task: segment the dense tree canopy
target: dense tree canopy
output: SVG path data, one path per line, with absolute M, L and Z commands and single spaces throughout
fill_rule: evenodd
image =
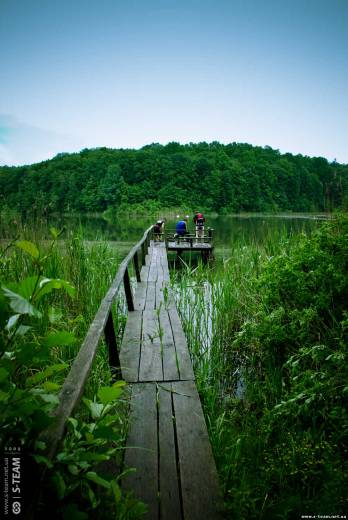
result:
M 3 197 L 0 203 L 24 211 L 35 209 L 46 211 L 102 211 L 111 207 L 117 209 L 122 204 L 137 204 L 153 200 L 166 207 L 182 205 L 196 206 L 221 213 L 247 211 L 324 211 L 348 205 L 348 166 L 329 162 L 323 158 L 310 158 L 302 155 L 282 154 L 269 147 L 254 147 L 248 144 L 233 144 L 224 145 L 217 142 L 182 145 L 178 143 L 170 143 L 165 146 L 153 143 L 138 150 L 128 149 L 86 149 L 74 154 L 58 154 L 54 159 L 29 166 L 0 168 L 0 191 Z

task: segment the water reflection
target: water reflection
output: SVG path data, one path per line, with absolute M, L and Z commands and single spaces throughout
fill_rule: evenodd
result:
M 267 215 L 236 215 L 226 216 L 206 215 L 206 227 L 214 228 L 214 242 L 216 246 L 231 245 L 237 240 L 243 240 L 247 243 L 256 242 L 262 242 L 269 237 L 284 233 L 289 234 L 303 231 L 309 232 L 318 225 L 318 220 L 313 219 L 313 215 L 305 214 L 293 216 L 277 215 L 268 216 Z M 101 216 L 79 215 L 72 215 L 68 216 L 53 216 L 47 222 L 47 228 L 53 226 L 59 229 L 64 227 L 69 231 L 83 230 L 84 237 L 88 240 L 94 240 L 98 238 L 115 241 L 137 242 L 147 228 L 156 221 L 156 217 L 148 217 L 132 215 L 127 217 L 118 217 L 113 220 L 107 220 Z M 174 229 L 176 221 L 171 219 L 166 222 L 166 229 Z M 194 225 L 192 219 L 189 223 L 189 230 L 194 232 Z

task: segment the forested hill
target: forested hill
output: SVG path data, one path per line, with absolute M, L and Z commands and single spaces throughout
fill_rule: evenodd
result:
M 26 211 L 36 210 L 53 211 L 102 211 L 111 206 L 116 208 L 123 204 L 148 203 L 153 201 L 167 207 L 178 206 L 198 207 L 220 212 L 259 211 L 324 211 L 348 205 L 348 165 L 341 165 L 335 162 L 329 163 L 325 158 L 311 158 L 300 155 L 280 154 L 277 150 L 236 143 L 225 145 L 215 142 L 184 145 L 170 143 L 165 146 L 153 144 L 139 150 L 103 148 L 84 150 L 76 154 L 60 154 L 51 160 L 28 166 L 0 168 L 0 181 L 1 205 Z

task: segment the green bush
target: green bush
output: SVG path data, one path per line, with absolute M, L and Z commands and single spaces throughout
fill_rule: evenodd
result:
M 110 370 L 102 355 L 98 353 L 82 404 L 68 420 L 67 433 L 53 458 L 47 458 L 48 447 L 45 441 L 45 430 L 54 420 L 52 415 L 59 402 L 59 392 L 82 339 L 110 280 L 102 279 L 102 271 L 106 265 L 115 266 L 114 253 L 94 245 L 86 252 L 81 237 L 73 237 L 65 243 L 65 254 L 57 246 L 58 232 L 52 228 L 53 239 L 48 247 L 42 248 L 26 240 L 10 241 L 0 255 L 1 280 L 0 307 L 0 447 L 19 447 L 28 463 L 30 478 L 25 483 L 31 501 L 23 513 L 29 518 L 104 518 L 106 513 L 123 520 L 138 517 L 144 510 L 144 506 L 131 497 L 122 494 L 119 484 L 127 424 L 125 419 L 127 403 L 123 398 L 124 381 L 111 384 Z M 57 276 L 63 264 L 68 271 L 75 285 Z M 102 465 L 107 462 L 112 463 L 113 474 Z
M 231 510 L 239 518 L 292 518 L 301 514 L 340 514 L 347 510 L 348 467 L 347 460 L 348 418 L 348 367 L 346 362 L 348 351 L 348 218 L 339 216 L 335 221 L 326 224 L 310 238 L 302 236 L 284 251 L 267 262 L 256 286 L 260 301 L 254 318 L 245 322 L 232 347 L 244 351 L 245 366 L 246 394 L 238 409 L 229 414 L 229 429 L 234 435 L 239 432 L 243 440 L 238 461 L 230 472 L 226 488 Z M 241 493 L 241 484 L 247 488 Z M 241 473 L 241 462 L 245 467 Z

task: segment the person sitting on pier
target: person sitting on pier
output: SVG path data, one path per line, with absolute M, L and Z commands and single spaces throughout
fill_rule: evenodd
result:
M 202 213 L 196 211 L 193 220 L 194 221 L 196 228 L 196 238 L 199 238 L 204 236 L 204 227 L 205 219 Z
M 154 226 L 153 231 L 154 229 L 154 235 L 155 241 L 161 241 L 161 237 L 163 232 L 164 220 L 158 220 Z
M 188 220 L 188 219 L 186 216 L 183 220 L 179 220 L 176 225 L 176 232 L 175 236 L 178 237 L 183 237 L 188 234 L 187 224 Z

